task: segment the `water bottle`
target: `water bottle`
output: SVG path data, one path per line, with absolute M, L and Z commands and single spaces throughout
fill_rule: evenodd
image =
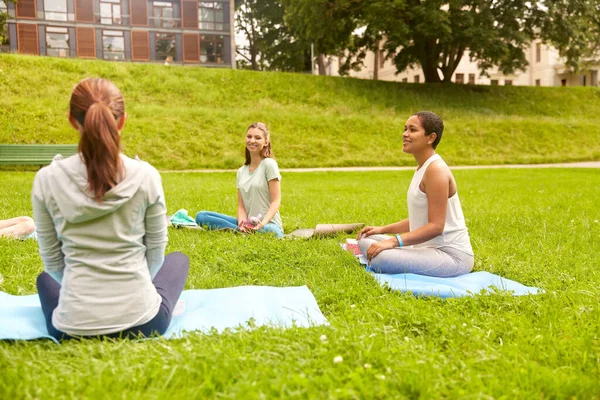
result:
M 256 217 L 250 217 L 246 224 L 249 227 L 255 227 L 260 223 L 262 216 L 263 215 L 259 213 Z

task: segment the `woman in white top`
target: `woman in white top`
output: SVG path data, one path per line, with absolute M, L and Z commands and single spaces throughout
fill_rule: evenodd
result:
M 244 232 L 252 232 L 271 233 L 279 238 L 283 236 L 282 222 L 279 211 L 281 200 L 281 192 L 280 185 L 281 177 L 277 163 L 274 159 L 271 147 L 270 134 L 266 125 L 258 121 L 248 127 L 245 137 L 245 164 L 237 170 L 236 184 L 238 195 L 237 218 L 216 212 L 202 211 L 195 216 L 197 224 L 210 229 L 232 229 Z
M 452 277 L 468 273 L 472 270 L 474 262 L 473 253 L 458 194 L 455 180 L 448 166 L 435 151 L 441 139 L 444 127 L 441 118 L 432 112 L 422 111 L 408 118 L 402 137 L 403 141 L 403 151 L 413 155 L 418 166 L 407 193 L 409 218 L 389 225 L 378 227 L 368 226 L 362 229 L 358 235 L 360 249 L 366 256 L 370 266 L 376 272 L 390 274 L 410 273 L 441 277 Z M 382 234 L 395 234 L 390 236 Z
M 104 79 L 85 79 L 74 88 L 70 102 L 69 121 L 80 134 L 79 153 L 64 159 L 59 156 L 36 174 L 32 192 L 32 200 L 40 251 L 45 271 L 37 279 L 38 293 L 49 334 L 58 340 L 76 337 L 132 337 L 162 334 L 168 329 L 174 308 L 183 289 L 188 275 L 189 259 L 181 253 L 164 254 L 167 238 L 167 224 L 165 198 L 159 173 L 148 163 L 127 157 L 121 153 L 120 137 L 126 118 L 123 96 L 113 83 Z

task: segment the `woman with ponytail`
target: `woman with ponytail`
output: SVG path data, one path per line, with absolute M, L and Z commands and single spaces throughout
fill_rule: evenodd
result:
M 279 238 L 283 237 L 282 223 L 279 211 L 281 200 L 280 182 L 281 178 L 277 162 L 273 158 L 269 131 L 265 123 L 255 122 L 248 127 L 245 137 L 245 164 L 237 170 L 236 185 L 238 192 L 237 218 L 223 214 L 209 211 L 201 211 L 196 216 L 196 223 L 210 229 L 232 229 L 244 232 L 252 232 L 271 233 Z
M 76 337 L 135 337 L 163 334 L 169 326 L 173 310 L 184 287 L 189 269 L 189 260 L 183 253 L 174 253 L 164 256 L 167 239 L 166 204 L 160 175 L 150 164 L 121 154 L 120 134 L 126 119 L 123 96 L 112 82 L 102 79 L 85 79 L 74 88 L 70 101 L 69 122 L 80 133 L 79 154 L 66 158 L 57 155 L 51 164 L 38 172 L 34 181 L 32 200 L 41 256 L 45 271 L 37 279 L 38 291 L 49 334 L 58 340 Z

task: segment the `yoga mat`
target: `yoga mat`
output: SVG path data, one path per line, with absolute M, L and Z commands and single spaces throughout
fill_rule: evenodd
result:
M 354 223 L 350 224 L 319 224 L 314 228 L 299 228 L 288 234 L 284 235 L 284 237 L 291 238 L 302 238 L 317 237 L 334 236 L 339 233 L 352 233 L 360 229 L 364 226 L 364 223 Z
M 200 290 L 185 290 L 180 298 L 184 307 L 178 306 L 180 314 L 173 317 L 171 324 L 164 336 L 169 339 L 182 337 L 186 331 L 195 331 L 208 332 L 213 328 L 220 332 L 228 328 L 271 326 L 284 328 L 297 327 L 307 327 L 327 324 L 327 320 L 321 312 L 314 296 L 306 286 L 292 287 L 242 286 L 238 287 Z M 0 339 L 29 340 L 41 338 L 52 338 L 48 335 L 38 295 L 17 296 L 0 292 Z
M 475 272 L 451 278 L 443 278 L 412 274 L 378 274 L 368 264 L 365 256 L 361 254 L 355 240 L 347 239 L 345 243 L 340 246 L 344 249 L 351 252 L 382 286 L 386 286 L 393 290 L 404 292 L 409 292 L 417 296 L 437 296 L 443 298 L 453 298 L 481 294 L 483 289 L 487 295 L 493 293 L 497 290 L 505 291 L 515 296 L 545 293 L 542 289 L 526 286 L 518 282 L 484 271 Z
M 537 287 L 529 287 L 515 281 L 501 277 L 492 273 L 480 271 L 454 277 L 450 278 L 442 278 L 411 274 L 398 274 L 392 275 L 372 273 L 372 274 L 379 283 L 383 286 L 388 286 L 393 290 L 398 290 L 404 292 L 409 292 L 417 296 L 421 295 L 428 296 L 437 296 L 443 298 L 451 298 L 475 295 L 481 293 L 484 289 L 486 294 L 494 293 L 495 289 L 502 291 L 506 291 L 515 296 L 538 294 L 545 292 Z

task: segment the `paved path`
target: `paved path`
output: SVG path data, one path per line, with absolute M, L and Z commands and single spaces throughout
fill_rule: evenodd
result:
M 451 170 L 468 169 L 490 169 L 511 168 L 515 169 L 526 168 L 600 168 L 600 160 L 593 162 L 560 163 L 552 164 L 515 164 L 493 165 L 454 166 L 450 166 Z M 337 167 L 315 168 L 283 168 L 279 170 L 282 172 L 326 172 L 330 171 L 343 172 L 370 171 L 399 171 L 414 170 L 415 166 L 400 166 L 398 167 Z M 237 169 L 198 169 L 196 170 L 161 170 L 160 173 L 187 173 L 191 172 L 200 173 L 231 172 L 235 172 Z

